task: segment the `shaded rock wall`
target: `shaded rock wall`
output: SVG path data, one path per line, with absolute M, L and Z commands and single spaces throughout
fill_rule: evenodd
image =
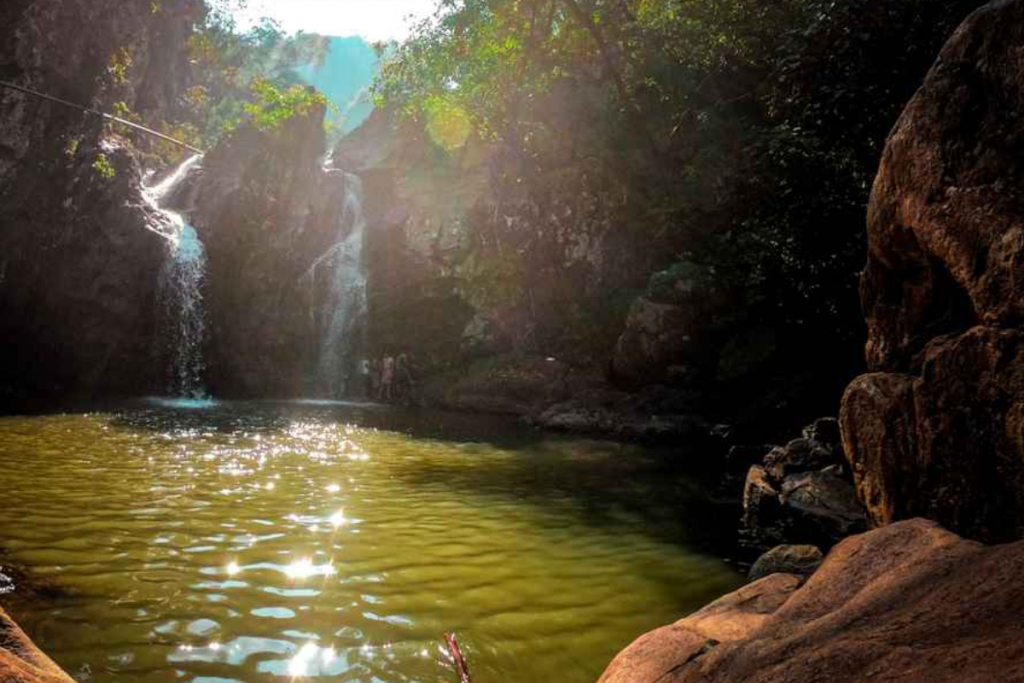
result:
M 856 379 L 845 394 L 841 418 L 844 443 L 860 493 L 876 525 L 922 514 L 970 537 L 994 541 L 1024 537 L 1024 258 L 1024 206 L 1020 190 L 1024 181 L 1024 132 L 1018 114 L 1024 102 L 1024 2 L 1001 0 L 976 11 L 953 36 L 891 134 L 874 187 L 868 217 L 869 255 L 860 288 L 869 331 L 866 353 L 872 374 Z
M 228 397 L 291 397 L 315 394 L 313 373 L 317 350 L 317 327 L 314 311 L 325 295 L 308 276 L 314 262 L 338 241 L 345 185 L 344 172 L 322 166 L 325 143 L 322 107 L 292 119 L 276 130 L 260 131 L 247 125 L 232 133 L 205 156 L 195 205 L 189 210 L 194 226 L 206 246 L 208 265 L 204 301 L 209 326 L 207 384 L 213 395 Z
M 447 152 L 432 141 L 421 125 L 397 122 L 379 111 L 335 149 L 335 164 L 359 171 L 366 183 L 370 224 L 367 246 L 369 271 L 370 341 L 372 348 L 412 351 L 424 373 L 433 374 L 464 366 L 474 359 L 514 352 L 525 356 L 552 357 L 573 367 L 606 368 L 634 292 L 644 285 L 657 251 L 616 227 L 623 196 L 587 172 L 585 160 L 549 170 L 522 170 L 501 146 L 470 138 L 464 146 Z
M 130 143 L 109 135 L 99 118 L 0 88 L 0 295 L 0 403 L 72 394 L 139 393 L 157 389 L 163 372 L 152 356 L 156 278 L 165 252 L 162 238 L 144 228 L 151 218 L 141 196 L 139 165 Z M 0 8 L 0 78 L 79 103 L 107 109 L 118 100 L 145 116 L 161 116 L 187 79 L 186 37 L 202 9 L 196 0 L 165 0 L 156 13 L 149 2 L 116 2 L 112 0 L 10 0 Z M 101 155 L 116 173 L 106 178 L 94 166 Z M 116 74 L 111 65 L 119 61 L 126 67 Z

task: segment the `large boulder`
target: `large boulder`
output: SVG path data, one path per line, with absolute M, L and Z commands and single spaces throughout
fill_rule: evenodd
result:
M 1024 570 L 1024 542 L 992 547 L 965 540 L 929 521 L 915 519 L 849 538 L 836 547 L 802 588 L 798 576 L 775 573 L 725 597 L 681 621 L 640 637 L 611 663 L 599 683 L 798 683 L 827 680 L 831 683 L 860 683 L 871 679 L 911 683 L 1011 683 L 1024 681 L 1024 583 L 1018 579 Z
M 971 15 L 946 45 L 922 88 L 908 105 L 889 140 L 871 198 L 868 221 L 869 256 L 860 287 L 868 325 L 867 359 L 874 374 L 857 379 L 845 393 L 841 416 L 844 443 L 858 488 L 875 524 L 924 514 L 967 536 L 994 542 L 1024 537 L 1024 336 L 1024 209 L 1017 196 L 1024 180 L 1024 129 L 1017 113 L 1024 96 L 1024 1 L 995 1 Z
M 714 333 L 716 326 L 715 318 L 722 304 L 723 292 L 716 286 L 713 269 L 684 262 L 652 276 L 645 295 L 634 300 L 625 321 L 625 329 L 617 340 L 610 368 L 618 381 L 634 385 L 640 385 L 663 382 L 679 385 L 698 385 L 716 365 L 718 350 Z

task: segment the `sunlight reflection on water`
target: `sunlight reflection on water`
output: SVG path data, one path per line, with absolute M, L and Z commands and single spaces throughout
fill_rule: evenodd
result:
M 388 411 L 354 412 L 341 405 L 224 402 L 198 407 L 148 402 L 115 412 L 0 419 L 0 471 L 4 472 L 5 505 L 0 508 L 0 538 L 13 559 L 67 590 L 30 604 L 11 603 L 17 619 L 69 671 L 92 670 L 90 683 L 268 681 L 278 677 L 327 677 L 394 683 L 451 680 L 451 671 L 438 639 L 454 629 L 480 681 L 591 683 L 614 653 L 643 631 L 668 622 L 738 585 L 740 575 L 707 550 L 706 541 L 732 522 L 707 500 L 698 480 L 670 475 L 642 449 L 595 441 L 550 438 L 471 425 L 450 436 L 436 431 L 449 417 L 430 414 L 426 426 Z

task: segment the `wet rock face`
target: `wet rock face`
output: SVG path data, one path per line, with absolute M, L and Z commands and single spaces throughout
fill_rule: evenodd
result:
M 1024 312 L 1024 214 L 1018 196 L 1024 176 L 1024 129 L 1017 114 L 1024 98 L 1024 66 L 1018 57 L 1024 46 L 1024 1 L 999 1 L 976 11 L 948 42 L 923 86 L 905 110 L 888 143 L 869 206 L 869 259 L 860 284 L 869 333 L 866 356 L 874 374 L 857 379 L 845 393 L 842 411 L 843 438 L 858 490 L 876 525 L 921 514 L 973 538 L 999 542 L 1024 536 L 1024 439 L 1020 437 L 1024 412 L 1024 359 L 1021 355 Z
M 132 145 L 117 137 L 105 138 L 100 120 L 71 109 L 0 88 L 0 292 L 0 403 L 62 396 L 151 392 L 161 385 L 162 371 L 153 360 L 157 278 L 164 256 L 164 240 L 146 228 L 152 217 L 142 198 L 139 167 Z M 159 116 L 185 85 L 187 36 L 201 8 L 196 0 L 164 0 L 158 14 L 146 3 L 124 3 L 111 0 L 13 1 L 0 5 L 0 78 L 85 105 L 105 108 L 121 100 L 135 111 Z M 115 82 L 108 67 L 121 47 L 131 54 L 131 64 Z M 104 174 L 95 167 L 101 156 L 106 162 Z
M 980 683 L 1024 681 L 1024 625 L 1019 616 L 1024 607 L 1024 583 L 1018 579 L 1024 568 L 1024 542 L 990 548 L 963 539 L 926 520 L 915 519 L 849 538 L 835 548 L 803 587 L 796 575 L 776 573 L 746 586 L 685 619 L 640 637 L 611 663 L 599 683 L 797 683 L 825 680 L 835 683 L 860 683 L 866 680 L 898 680 L 913 683 Z
M 206 248 L 208 264 L 204 301 L 209 329 L 207 384 L 213 395 L 232 397 L 291 397 L 315 393 L 309 383 L 317 349 L 314 309 L 325 293 L 316 291 L 309 274 L 314 262 L 338 241 L 345 186 L 343 171 L 322 168 L 321 159 L 324 150 L 323 109 L 318 109 L 303 117 L 294 118 L 276 130 L 264 132 L 244 126 L 227 137 L 205 156 L 200 186 L 191 219 Z

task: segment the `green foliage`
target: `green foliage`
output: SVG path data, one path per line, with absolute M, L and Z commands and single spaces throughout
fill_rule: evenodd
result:
M 234 0 L 207 0 L 208 10 L 205 21 L 194 30 L 188 41 L 188 47 L 192 76 L 192 85 L 181 98 L 179 123 L 189 123 L 198 133 L 204 146 L 211 147 L 221 135 L 231 130 L 248 117 L 255 116 L 268 126 L 281 110 L 257 113 L 252 107 L 270 103 L 274 95 L 268 91 L 269 86 L 282 92 L 285 99 L 292 98 L 296 107 L 302 107 L 303 96 L 287 94 L 299 82 L 293 70 L 296 65 L 322 60 L 327 46 L 326 38 L 300 33 L 288 37 L 274 20 L 265 19 L 247 31 L 239 31 L 233 12 L 245 3 Z
M 92 167 L 102 179 L 111 179 L 116 177 L 116 170 L 105 153 L 100 152 L 93 162 Z
M 76 157 L 82 141 L 82 136 L 79 135 L 69 138 L 65 147 L 65 154 L 70 158 Z
M 258 129 L 266 131 L 274 130 L 293 118 L 304 116 L 317 107 L 326 107 L 327 99 L 323 94 L 308 86 L 294 85 L 286 89 L 279 88 L 265 78 L 257 77 L 252 84 L 253 101 L 242 106 L 252 122 Z
M 886 136 L 952 30 L 981 0 L 561 0 L 441 0 L 435 15 L 417 26 L 408 41 L 392 49 L 374 89 L 378 106 L 391 108 L 422 125 L 429 137 L 444 147 L 473 135 L 496 146 L 493 174 L 502 195 L 543 205 L 552 171 L 569 167 L 611 196 L 624 197 L 611 220 L 639 247 L 655 255 L 648 294 L 658 300 L 677 300 L 676 284 L 695 267 L 746 318 L 742 324 L 782 330 L 772 347 L 797 348 L 815 338 L 857 346 L 862 334 L 856 277 L 863 264 L 865 207 Z M 524 235 L 518 258 L 531 259 L 531 239 Z
M 198 148 L 203 142 L 197 128 L 189 122 L 171 123 L 163 122 L 158 131 L 171 138 Z M 154 140 L 153 151 L 165 164 L 173 165 L 178 163 L 192 153 L 178 145 L 161 139 Z
M 129 76 L 131 69 L 134 65 L 134 58 L 129 48 L 122 47 L 114 52 L 110 59 L 107 70 L 113 84 L 119 86 L 127 85 L 129 82 Z

